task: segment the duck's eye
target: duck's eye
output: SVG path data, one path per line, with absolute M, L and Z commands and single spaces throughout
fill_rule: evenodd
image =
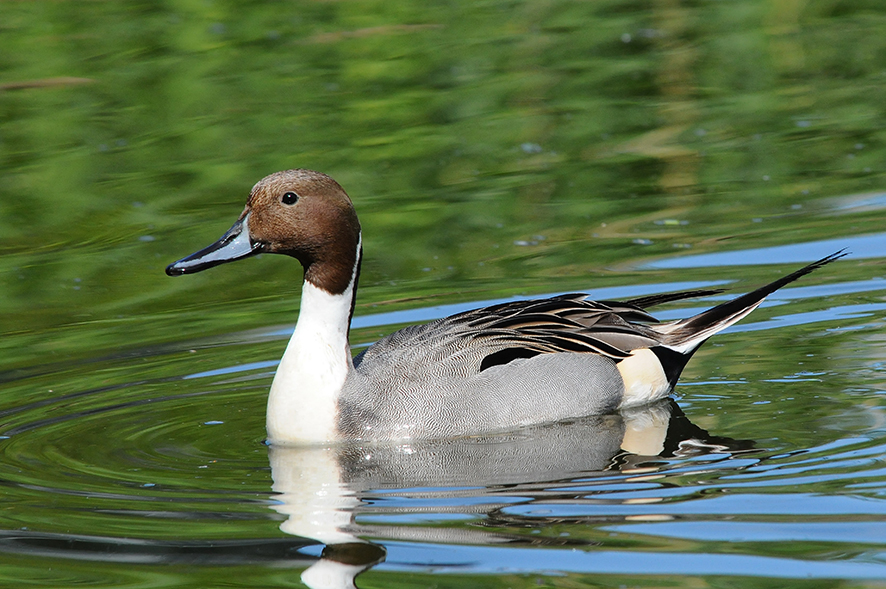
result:
M 290 205 L 294 204 L 298 201 L 299 197 L 295 192 L 285 192 L 281 199 L 283 204 Z

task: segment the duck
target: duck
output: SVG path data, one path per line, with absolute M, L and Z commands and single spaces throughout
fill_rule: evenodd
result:
M 351 199 L 339 183 L 326 174 L 301 168 L 272 173 L 255 184 L 237 221 L 216 242 L 167 266 L 170 277 L 195 273 L 225 263 L 265 253 L 284 254 L 301 262 L 304 272 L 297 323 L 274 375 L 267 400 L 267 442 L 275 446 L 432 439 L 472 436 L 615 412 L 652 403 L 670 395 L 689 359 L 707 339 L 747 316 L 772 292 L 847 254 L 843 250 L 807 265 L 768 284 L 685 319 L 660 323 L 647 310 L 651 306 L 722 292 L 718 290 L 696 290 L 651 295 L 623 301 L 593 301 L 581 293 L 500 303 L 402 329 L 382 338 L 353 358 L 349 341 L 363 251 L 361 227 Z

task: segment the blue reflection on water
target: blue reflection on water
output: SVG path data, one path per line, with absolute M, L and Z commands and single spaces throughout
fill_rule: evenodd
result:
M 626 533 L 704 541 L 736 542 L 763 541 L 786 541 L 843 542 L 854 543 L 868 541 L 872 543 L 882 543 L 884 536 L 884 526 L 882 522 L 859 521 L 853 522 L 779 522 L 777 526 L 770 522 L 701 521 L 673 521 L 668 522 L 642 523 L 610 526 L 602 529 Z
M 384 544 L 388 552 L 386 562 L 378 566 L 378 570 L 425 571 L 430 567 L 437 573 L 524 573 L 560 575 L 567 573 L 625 574 L 633 570 L 649 575 L 717 575 L 758 576 L 784 578 L 817 578 L 882 579 L 883 567 L 878 563 L 827 561 L 820 562 L 795 558 L 732 554 L 624 551 L 588 551 L 571 548 L 567 549 L 504 548 L 485 546 L 468 546 L 388 542 Z
M 845 248 L 849 251 L 849 257 L 860 259 L 865 258 L 878 258 L 886 256 L 886 233 L 878 234 L 836 238 L 812 242 L 743 250 L 694 255 L 667 259 L 650 262 L 640 267 L 646 269 L 668 269 L 731 266 L 742 266 L 756 264 L 809 263 Z

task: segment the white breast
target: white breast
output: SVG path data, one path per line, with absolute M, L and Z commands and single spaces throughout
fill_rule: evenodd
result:
M 273 444 L 304 443 L 329 441 L 337 438 L 337 401 L 352 365 L 347 336 L 352 296 L 352 286 L 341 294 L 333 295 L 305 281 L 303 287 L 300 312 L 298 322 L 278 368 L 268 398 L 267 424 L 269 439 Z

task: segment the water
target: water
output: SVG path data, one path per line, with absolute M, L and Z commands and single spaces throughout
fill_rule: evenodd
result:
M 886 312 L 884 271 L 884 8 L 878 3 L 732 1 L 699 4 L 606 2 L 322 3 L 70 3 L 42 1 L 0 4 L 0 317 L 0 586 L 211 587 L 344 586 L 355 574 L 360 587 L 886 587 Z M 705 345 L 685 370 L 674 400 L 633 412 L 459 441 L 281 450 L 264 446 L 264 404 L 274 369 L 296 318 L 299 269 L 289 260 L 269 255 L 174 280 L 163 275 L 164 265 L 215 240 L 237 218 L 250 186 L 264 174 L 296 165 L 328 171 L 349 190 L 362 220 L 366 253 L 351 344 L 358 350 L 397 327 L 512 298 L 581 291 L 605 300 L 692 288 L 728 288 L 730 293 L 655 309 L 663 320 L 684 317 L 844 247 L 851 255 L 778 292 L 747 319 Z

